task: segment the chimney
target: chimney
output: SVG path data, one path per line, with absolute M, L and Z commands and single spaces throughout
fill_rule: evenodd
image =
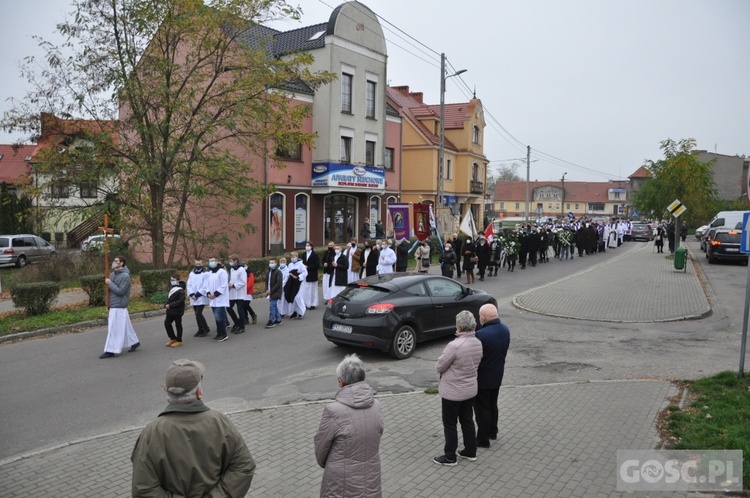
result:
M 406 96 L 409 96 L 409 87 L 408 85 L 405 85 L 401 86 L 396 86 L 392 87 L 393 89 Z
M 423 92 L 412 92 L 408 94 L 410 95 L 409 96 L 421 104 L 422 102 L 423 104 Z

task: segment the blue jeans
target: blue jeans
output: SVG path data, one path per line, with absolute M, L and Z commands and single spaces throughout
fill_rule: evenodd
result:
M 227 317 L 226 308 L 224 307 L 212 307 L 213 312 L 217 327 L 217 337 L 222 337 L 227 335 L 226 328 L 229 322 Z
M 269 302 L 269 312 L 268 321 L 275 323 L 281 323 L 281 313 L 279 313 L 279 299 L 271 299 Z

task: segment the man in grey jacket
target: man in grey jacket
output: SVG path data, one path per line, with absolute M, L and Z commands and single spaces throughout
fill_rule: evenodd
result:
M 109 278 L 105 278 L 105 282 L 108 286 L 110 293 L 108 324 L 108 333 L 103 354 L 99 357 L 102 359 L 109 358 L 121 353 L 123 348 L 129 348 L 129 352 L 133 352 L 139 347 L 140 343 L 132 325 L 127 308 L 130 296 L 131 282 L 129 270 L 126 266 L 126 259 L 122 256 L 115 256 L 112 265 L 112 272 Z
M 146 426 L 137 441 L 131 455 L 133 465 L 132 497 L 164 497 L 168 496 L 201 497 L 244 497 L 250 488 L 256 465 L 240 433 L 225 415 L 209 408 L 202 401 L 201 382 L 206 369 L 202 363 L 181 358 L 171 363 L 166 372 L 166 381 L 164 386 L 169 404 L 156 420 Z

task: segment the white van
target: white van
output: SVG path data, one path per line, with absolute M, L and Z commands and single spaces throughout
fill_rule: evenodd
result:
M 717 214 L 708 224 L 710 228 L 717 227 L 721 227 L 733 229 L 742 229 L 743 217 L 747 211 L 722 211 Z

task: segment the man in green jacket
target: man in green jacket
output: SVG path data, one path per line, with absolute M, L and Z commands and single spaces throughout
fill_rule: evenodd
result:
M 181 359 L 173 361 L 166 373 L 165 389 L 169 405 L 156 420 L 146 426 L 136 442 L 131 458 L 133 464 L 132 497 L 244 497 L 250 487 L 256 465 L 240 433 L 225 415 L 203 405 L 201 383 L 206 368 L 200 362 Z

